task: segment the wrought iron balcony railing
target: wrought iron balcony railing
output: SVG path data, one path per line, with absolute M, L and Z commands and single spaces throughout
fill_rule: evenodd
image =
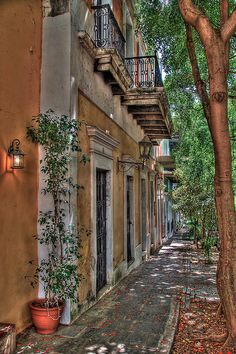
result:
M 163 86 L 163 82 L 156 54 L 152 56 L 148 56 L 132 57 L 125 59 L 126 66 L 133 80 L 132 88 L 141 88 L 158 87 Z
M 106 48 L 115 48 L 124 59 L 125 47 L 125 40 L 123 35 L 116 20 L 109 4 L 106 5 L 101 5 L 93 6 L 95 19 L 94 34 L 95 32 L 95 43 L 97 47 Z

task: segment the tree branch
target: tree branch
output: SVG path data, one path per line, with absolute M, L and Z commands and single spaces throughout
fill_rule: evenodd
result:
M 210 44 L 212 38 L 215 34 L 215 31 L 210 22 L 208 18 L 193 4 L 192 0 L 178 0 L 179 8 L 182 16 L 184 20 L 196 29 L 199 35 L 201 40 L 204 45 Z
M 192 68 L 192 72 L 195 84 L 204 112 L 209 125 L 210 125 L 210 107 L 209 98 L 204 81 L 201 78 L 200 72 L 199 68 L 195 51 L 195 47 L 192 34 L 192 26 L 185 22 L 185 26 L 187 39 L 187 45 L 188 53 Z
M 229 0 L 220 0 L 220 22 L 221 28 L 223 27 L 228 20 L 229 16 Z M 225 63 L 227 71 L 228 73 L 229 69 L 229 42 L 228 42 L 224 45 L 226 45 L 226 54 Z
M 227 0 L 220 0 L 220 24 L 222 28 L 224 24 L 225 24 L 229 17 L 229 1 Z
M 236 10 L 235 8 L 231 15 L 228 19 L 223 26 L 221 30 L 221 35 L 222 39 L 225 43 L 228 42 L 233 35 L 236 30 Z

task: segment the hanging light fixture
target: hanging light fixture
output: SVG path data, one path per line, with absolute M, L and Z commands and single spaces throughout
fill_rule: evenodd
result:
M 20 140 L 18 139 L 14 139 L 10 145 L 8 149 L 8 154 L 11 158 L 11 168 L 14 169 L 23 169 L 24 167 L 24 155 L 25 155 L 20 149 Z
M 152 143 L 150 139 L 146 134 L 143 139 L 139 142 L 139 145 L 140 159 L 144 161 L 149 159 L 150 157 L 152 147 Z

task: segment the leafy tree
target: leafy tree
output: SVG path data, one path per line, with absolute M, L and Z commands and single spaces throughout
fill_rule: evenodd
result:
M 33 142 L 40 145 L 43 149 L 44 154 L 39 166 L 44 179 L 44 187 L 41 192 L 48 197 L 49 203 L 46 211 L 40 211 L 39 218 L 40 231 L 36 238 L 45 249 L 46 257 L 41 259 L 39 264 L 36 268 L 35 273 L 31 282 L 32 287 L 41 282 L 45 295 L 45 301 L 44 306 L 48 308 L 57 305 L 59 301 L 65 301 L 68 297 L 75 302 L 77 298 L 77 289 L 81 276 L 78 272 L 78 267 L 77 262 L 80 258 L 79 247 L 80 249 L 80 232 L 85 231 L 82 226 L 79 230 L 75 230 L 75 226 L 66 222 L 66 211 L 70 203 L 70 195 L 73 190 L 79 190 L 81 186 L 74 183 L 70 174 L 70 166 L 72 158 L 71 153 L 78 153 L 80 157 L 80 162 L 85 163 L 89 159 L 82 152 L 78 138 L 78 134 L 81 128 L 81 122 L 74 120 L 70 117 L 65 115 L 59 116 L 52 110 L 49 110 L 45 113 L 40 114 L 32 119 L 32 125 L 27 128 L 27 136 Z
M 202 119 L 202 112 L 196 110 L 193 110 L 194 118 L 189 124 L 189 128 L 182 133 L 181 122 L 181 117 L 175 117 L 178 123 L 180 134 L 180 141 L 178 146 L 174 153 L 177 166 L 176 173 L 179 181 L 178 186 L 173 192 L 172 195 L 175 209 L 181 211 L 184 216 L 192 221 L 192 223 L 195 227 L 195 242 L 196 240 L 196 226 L 200 223 L 202 231 L 202 236 L 203 238 L 206 230 L 216 230 L 215 209 L 213 186 L 213 181 L 214 171 L 213 164 L 214 160 L 213 155 L 213 151 L 211 139 L 205 123 Z
M 169 82 L 169 88 L 172 92 L 172 110 L 180 109 L 187 122 L 193 118 L 189 116 L 189 109 L 186 105 L 186 101 L 183 97 L 188 97 L 190 106 L 196 101 L 200 102 L 206 119 L 213 143 L 215 162 L 215 170 L 214 187 L 217 215 L 217 222 L 220 238 L 220 253 L 217 276 L 217 286 L 227 324 L 228 334 L 226 344 L 236 344 L 236 226 L 232 177 L 232 144 L 230 122 L 228 107 L 228 98 L 235 98 L 235 82 L 234 78 L 236 61 L 234 33 L 236 29 L 236 19 L 235 0 L 215 0 L 211 1 L 199 0 L 150 0 L 145 2 L 139 1 L 140 24 L 144 34 L 152 47 L 157 47 L 162 56 L 162 60 Z M 178 100 L 173 97 L 178 89 L 183 94 L 178 96 Z

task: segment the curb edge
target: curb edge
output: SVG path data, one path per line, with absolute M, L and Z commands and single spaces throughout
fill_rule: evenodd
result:
M 171 307 L 169 317 L 166 324 L 164 332 L 160 339 L 158 343 L 158 353 L 163 354 L 170 354 L 173 346 L 175 336 L 177 329 L 179 319 L 180 311 L 180 304 L 178 300 L 172 299 L 171 303 Z

